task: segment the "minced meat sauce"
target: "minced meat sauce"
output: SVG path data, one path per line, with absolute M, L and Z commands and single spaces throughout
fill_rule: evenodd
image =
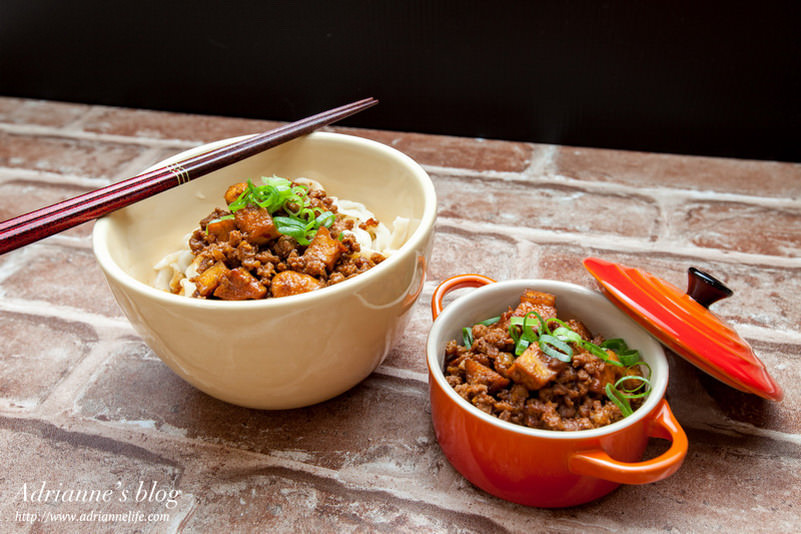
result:
M 607 425 L 624 417 L 619 407 L 606 395 L 606 384 L 613 384 L 624 376 L 641 375 L 639 366 L 623 367 L 607 363 L 578 344 L 570 342 L 573 352 L 571 362 L 564 362 L 543 352 L 537 343 L 530 344 L 520 356 L 514 356 L 514 343 L 509 330 L 511 317 L 525 317 L 534 309 L 544 320 L 557 317 L 555 297 L 550 294 L 529 290 L 522 296 L 518 306 L 503 313 L 495 323 L 488 326 L 481 324 L 472 326 L 472 346 L 466 347 L 453 340 L 446 345 L 445 372 L 446 379 L 459 395 L 480 409 L 503 420 L 533 428 L 566 431 L 586 430 Z M 599 336 L 593 336 L 581 322 L 575 320 L 563 321 L 583 339 L 600 346 L 604 340 Z M 634 410 L 642 403 L 642 399 L 632 399 L 631 406 Z M 609 358 L 615 358 L 614 351 L 608 350 Z
M 321 225 L 308 245 L 301 245 L 292 237 L 278 232 L 272 217 L 287 215 L 282 211 L 271 213 L 266 209 L 250 204 L 234 213 L 218 208 L 200 221 L 200 227 L 194 231 L 189 241 L 190 250 L 194 256 L 198 274 L 190 280 L 196 286 L 195 297 L 226 300 L 258 299 L 287 296 L 311 291 L 335 284 L 367 271 L 385 259 L 381 253 L 371 253 L 368 258 L 361 254 L 360 245 L 352 234 L 345 231 L 353 228 L 356 223 L 353 219 L 340 216 L 332 199 L 321 189 L 310 189 L 307 194 L 308 206 L 317 212 L 328 211 L 334 214 L 334 221 L 327 227 Z M 247 184 L 242 183 L 231 186 L 225 193 L 225 201 L 230 204 L 238 198 Z M 371 220 L 360 223 L 360 228 L 370 231 L 370 225 L 377 225 L 377 221 Z

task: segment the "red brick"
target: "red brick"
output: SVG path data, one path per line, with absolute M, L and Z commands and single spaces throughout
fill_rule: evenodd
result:
M 398 533 L 441 532 L 497 532 L 503 530 L 492 518 L 479 517 L 465 508 L 453 511 L 419 500 L 414 496 L 403 498 L 377 488 L 373 491 L 355 488 L 348 484 L 283 468 L 263 468 L 244 475 L 240 472 L 222 473 L 202 493 L 202 503 L 187 521 L 184 532 L 216 532 L 234 529 L 267 532 L 389 532 Z M 231 487 L 243 490 L 232 491 Z
M 0 180 L 0 220 L 5 220 L 23 214 L 87 192 L 89 189 L 79 186 L 61 183 L 39 182 L 28 180 L 10 180 L 4 182 Z M 92 223 L 86 223 L 63 232 L 64 235 L 80 237 L 86 237 L 91 233 Z
M 248 119 L 233 118 L 132 109 L 113 107 L 95 107 L 82 123 L 82 129 L 88 132 L 153 139 L 181 140 L 202 143 L 247 134 L 257 133 L 277 127 L 283 123 L 272 121 L 263 121 Z
M 70 317 L 121 317 L 89 250 L 89 239 L 44 241 L 0 257 L 0 340 L 0 395 L 6 414 L 0 413 L 1 521 L 24 509 L 14 499 L 25 480 L 68 485 L 78 480 L 99 488 L 155 479 L 160 486 L 183 491 L 179 511 L 170 525 L 137 525 L 143 531 L 275 530 L 433 532 L 456 530 L 470 532 L 558 530 L 799 531 L 798 511 L 801 359 L 798 253 L 797 226 L 801 165 L 584 149 L 342 128 L 335 129 L 384 141 L 428 166 L 439 193 L 440 210 L 426 284 L 400 340 L 377 373 L 335 399 L 305 409 L 273 412 L 249 410 L 216 401 L 176 377 L 137 337 L 110 324 L 86 324 Z M 776 403 L 737 391 L 700 372 L 669 350 L 670 376 L 667 399 L 691 441 L 687 460 L 675 475 L 657 483 L 623 487 L 597 502 L 565 510 L 539 510 L 504 503 L 473 487 L 446 462 L 432 431 L 425 373 L 425 341 L 431 322 L 430 297 L 439 280 L 458 273 L 477 272 L 496 279 L 551 278 L 597 287 L 580 262 L 589 254 L 642 268 L 684 289 L 691 264 L 719 277 L 736 293 L 713 306 L 713 311 L 740 331 L 785 390 L 785 401 Z M 28 204 L 46 203 L 81 187 L 49 184 L 54 173 L 111 180 L 192 144 L 262 129 L 264 122 L 0 98 L 0 166 L 6 168 L 0 187 L 0 213 L 15 210 L 20 192 L 29 192 Z M 155 507 L 116 503 L 103 511 L 162 511 Z M 665 442 L 653 439 L 647 451 L 651 457 L 666 449 Z M 41 187 L 30 193 L 37 170 L 44 170 Z M 59 531 L 86 531 L 87 525 L 59 525 Z M 47 137 L 8 132 L 54 132 Z M 53 505 L 55 512 L 84 510 Z M 21 177 L 9 177 L 15 168 L 26 170 Z M 44 524 L 28 527 L 33 533 L 47 529 Z M 128 137 L 132 144 L 109 141 Z
M 691 431 L 689 435 L 690 447 L 683 466 L 673 476 L 662 482 L 645 486 L 646 491 L 639 494 L 634 488 L 624 488 L 632 498 L 630 506 L 655 510 L 652 517 L 642 517 L 636 524 L 642 528 L 650 527 L 654 530 L 708 532 L 717 530 L 738 531 L 745 525 L 755 525 L 754 531 L 762 530 L 758 525 L 770 525 L 770 531 L 794 532 L 798 527 L 797 489 L 801 483 L 799 458 L 787 448 L 784 456 L 761 451 L 764 438 L 753 436 L 715 434 Z M 776 467 L 780 468 L 781 476 L 777 474 Z
M 733 296 L 713 304 L 711 309 L 729 323 L 736 325 L 749 325 L 790 332 L 797 331 L 797 325 L 801 323 L 801 302 L 795 297 L 801 290 L 801 281 L 795 268 L 769 267 L 707 260 L 697 257 L 645 252 L 625 253 L 592 247 L 580 248 L 571 246 L 546 244 L 539 246 L 538 263 L 531 269 L 531 276 L 569 281 L 590 287 L 597 287 L 597 283 L 583 267 L 582 261 L 585 257 L 594 256 L 646 271 L 668 282 L 682 290 L 687 288 L 687 269 L 692 266 L 706 272 L 719 279 L 735 292 Z
M 667 349 L 670 365 L 670 384 L 668 390 L 668 398 L 672 409 L 679 421 L 687 427 L 708 430 L 712 428 L 724 433 L 750 432 L 755 436 L 761 436 L 766 440 L 760 445 L 766 449 L 775 448 L 778 455 L 787 444 L 780 440 L 771 440 L 761 431 L 795 434 L 801 433 L 801 411 L 798 407 L 800 394 L 793 387 L 801 378 L 801 361 L 797 355 L 801 352 L 801 346 L 795 345 L 768 343 L 758 340 L 749 340 L 754 352 L 784 391 L 786 397 L 780 402 L 764 399 L 757 395 L 740 391 L 710 376 Z
M 612 182 L 630 185 L 635 188 L 648 187 L 662 187 L 712 191 L 784 198 L 798 198 L 801 194 L 801 164 L 649 153 L 587 148 L 559 147 L 554 158 L 552 171 L 569 177 L 596 182 Z
M 104 421 L 143 421 L 164 432 L 179 431 L 192 439 L 210 443 L 224 444 L 228 447 L 293 458 L 328 469 L 367 464 L 387 465 L 386 469 L 423 474 L 429 469 L 430 456 L 420 454 L 431 447 L 429 423 L 421 411 L 427 397 L 427 386 L 423 383 L 373 375 L 360 385 L 332 400 L 306 408 L 282 411 L 261 411 L 242 408 L 213 399 L 184 382 L 159 361 L 143 356 L 142 346 L 132 342 L 121 346 L 115 356 L 106 362 L 97 377 L 76 404 L 81 416 Z M 353 454 L 350 449 L 354 442 L 361 443 L 358 454 Z
M 152 528 L 161 532 L 167 522 L 80 521 L 80 515 L 92 512 L 110 514 L 140 513 L 144 516 L 154 513 L 173 513 L 187 497 L 175 493 L 176 508 L 166 509 L 169 492 L 180 490 L 178 486 L 182 469 L 139 447 L 96 436 L 63 430 L 53 425 L 33 420 L 16 419 L 12 420 L 0 419 L 0 445 L 4 452 L 2 490 L 5 497 L 0 505 L 0 516 L 13 532 L 28 527 L 30 532 L 58 532 L 71 533 L 116 531 L 122 529 L 134 531 Z M 78 492 L 107 492 L 107 501 L 95 499 L 81 502 Z M 32 524 L 22 521 L 18 514 L 36 514 L 42 519 Z M 49 514 L 75 514 L 77 520 L 55 519 Z M 37 496 L 42 489 L 53 491 L 50 495 Z M 164 491 L 162 503 L 157 502 L 158 490 Z M 155 481 L 156 491 L 150 491 Z M 61 490 L 60 498 L 56 493 Z
M 428 268 L 428 275 L 430 280 L 440 281 L 454 275 L 468 273 L 478 273 L 497 280 L 507 279 L 514 276 L 515 270 L 520 259 L 516 240 L 504 234 L 475 233 L 457 223 L 442 221 L 437 223 L 433 249 Z
M 681 207 L 682 212 L 671 216 L 674 221 L 671 230 L 692 244 L 700 247 L 782 257 L 801 257 L 801 205 L 795 208 L 772 208 L 748 204 L 729 202 L 691 202 Z
M 527 168 L 532 160 L 542 156 L 547 150 L 546 146 L 526 143 L 507 142 L 503 141 L 428 135 L 413 133 L 394 132 L 360 129 L 338 128 L 339 131 L 373 139 L 393 147 L 408 155 L 421 164 L 482 171 L 521 172 Z
M 140 146 L 84 140 L 64 137 L 51 137 L 19 135 L 0 132 L 0 166 L 98 178 L 111 178 L 116 176 L 122 167 L 147 149 Z
M 415 373 L 423 374 L 427 373 L 426 357 L 424 343 L 420 341 L 426 339 L 433 321 L 431 311 L 431 294 L 433 290 L 433 285 L 442 280 L 431 280 L 428 284 L 432 291 L 424 290 L 410 313 L 408 324 L 396 344 L 387 356 L 383 364 L 385 366 Z
M 10 404 L 29 408 L 37 405 L 46 398 L 53 389 L 87 354 L 97 339 L 96 333 L 87 325 L 54 318 L 46 318 L 0 311 L 0 337 L 3 341 L 0 351 L 0 394 L 4 400 Z
M 0 268 L 5 263 L 13 260 L 17 265 L 12 273 L 0 282 L 0 288 L 5 298 L 22 299 L 59 306 L 64 306 L 111 317 L 121 317 L 122 313 L 116 304 L 91 250 L 87 249 L 55 246 L 50 244 L 46 240 L 9 253 L 5 256 L 0 256 Z
M 80 118 L 89 111 L 90 106 L 71 103 L 64 103 L 52 101 L 4 97 L 0 97 L 0 122 L 26 125 L 30 124 L 34 125 L 61 128 L 69 125 Z
M 659 209 L 651 199 L 633 194 L 624 195 L 593 192 L 585 189 L 528 181 L 512 181 L 488 179 L 477 177 L 458 178 L 437 173 L 434 177 L 439 201 L 438 215 L 442 217 L 489 223 L 511 227 L 523 227 L 568 232 L 580 232 L 585 235 L 605 234 L 654 240 L 658 232 Z

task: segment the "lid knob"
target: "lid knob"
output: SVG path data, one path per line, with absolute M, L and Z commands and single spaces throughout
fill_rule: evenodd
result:
M 691 266 L 688 270 L 688 287 L 687 294 L 694 300 L 706 308 L 717 301 L 731 296 L 734 292 L 717 279 L 710 275 Z

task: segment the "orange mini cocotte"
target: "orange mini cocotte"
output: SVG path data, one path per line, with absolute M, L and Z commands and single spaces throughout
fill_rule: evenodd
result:
M 473 484 L 493 495 L 512 502 L 536 507 L 563 507 L 579 505 L 604 496 L 623 484 L 644 484 L 661 480 L 678 471 L 687 453 L 687 437 L 664 399 L 668 377 L 668 365 L 662 348 L 657 341 L 599 293 L 574 284 L 550 280 L 517 280 L 498 282 L 481 275 L 463 274 L 444 280 L 434 292 L 431 303 L 434 321 L 426 345 L 432 420 L 438 442 L 450 463 Z M 649 394 L 638 408 L 624 418 L 597 428 L 573 431 L 547 430 L 525 426 L 501 419 L 483 411 L 460 395 L 446 379 L 444 368 L 446 348 L 450 340 L 460 337 L 463 328 L 504 312 L 528 289 L 555 295 L 561 317 L 579 319 L 592 331 L 606 338 L 621 337 L 637 350 L 651 371 Z M 643 460 L 644 451 L 651 436 L 671 441 L 669 449 L 654 458 Z M 445 307 L 445 298 L 451 291 L 466 287 L 478 288 L 455 299 Z

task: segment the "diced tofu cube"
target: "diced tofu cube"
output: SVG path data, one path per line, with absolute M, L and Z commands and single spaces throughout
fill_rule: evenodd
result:
M 575 319 L 571 319 L 565 322 L 571 330 L 577 333 L 584 339 L 588 341 L 592 340 L 592 335 L 588 328 L 581 322 Z
M 223 262 L 219 261 L 195 277 L 191 280 L 196 286 L 197 291 L 201 296 L 206 297 L 212 294 L 219 284 L 220 280 L 229 270 Z
M 304 293 L 321 288 L 323 284 L 311 275 L 288 270 L 279 273 L 274 276 L 271 283 L 271 293 L 273 297 L 281 297 Z
M 555 304 L 555 296 L 551 294 L 529 289 L 527 289 L 521 298 L 521 302 L 527 302 L 539 306 L 544 306 L 553 307 Z
M 488 388 L 488 392 L 493 393 L 503 388 L 508 385 L 510 381 L 492 369 L 472 359 L 465 359 L 464 364 L 466 382 L 473 384 L 485 384 Z
M 248 241 L 254 244 L 265 244 L 281 235 L 276 227 L 270 214 L 267 209 L 262 208 L 255 206 L 248 206 L 235 212 L 235 222 L 236 226 L 246 237 Z
M 223 219 L 209 222 L 206 227 L 209 236 L 214 236 L 217 241 L 228 241 L 229 233 L 236 228 L 236 222 L 232 219 Z
M 342 254 L 346 249 L 342 243 L 332 237 L 329 231 L 326 227 L 320 227 L 315 236 L 302 256 L 306 262 L 306 270 L 309 274 L 316 275 L 324 274 L 323 269 L 331 272 Z
M 537 344 L 531 344 L 515 361 L 509 369 L 507 375 L 515 381 L 525 386 L 530 390 L 539 390 L 556 377 L 559 372 L 549 367 L 547 357 L 541 350 Z
M 224 194 L 224 198 L 227 204 L 230 204 L 239 198 L 239 197 L 248 187 L 247 182 L 240 182 L 229 187 Z
M 623 368 L 607 362 L 604 366 L 603 371 L 599 377 L 599 388 L 600 392 L 604 391 L 607 384 L 616 382 L 619 377 L 623 374 L 622 372 Z M 614 351 L 607 349 L 606 352 L 609 360 L 619 362 L 617 355 Z
M 267 289 L 248 271 L 240 267 L 230 270 L 221 277 L 218 285 L 214 292 L 214 296 L 224 300 L 241 300 L 258 299 L 262 298 L 266 295 Z

